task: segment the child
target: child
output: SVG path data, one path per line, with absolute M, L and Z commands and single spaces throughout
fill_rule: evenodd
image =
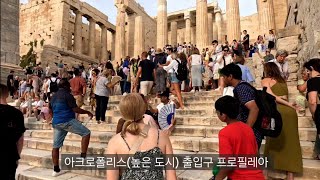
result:
M 250 157 L 258 155 L 258 146 L 252 128 L 240 121 L 236 119 L 238 115 L 239 109 L 239 102 L 234 98 L 230 96 L 224 96 L 217 100 L 215 104 L 216 113 L 219 119 L 227 124 L 219 133 L 219 152 L 220 156 L 235 157 L 239 156 L 240 157 L 246 156 Z M 264 178 L 262 170 L 258 169 L 249 170 L 244 168 L 240 169 L 232 168 L 223 168 L 219 170 L 219 173 L 215 176 L 215 180 L 222 180 L 227 177 L 230 179 L 262 180 Z

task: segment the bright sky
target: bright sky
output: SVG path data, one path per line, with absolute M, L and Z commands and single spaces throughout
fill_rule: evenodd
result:
M 99 10 L 104 13 L 109 17 L 109 21 L 114 24 L 115 24 L 116 20 L 116 16 L 117 12 L 116 8 L 114 4 L 115 0 L 80 0 L 86 2 Z M 197 6 L 196 5 L 196 0 L 167 0 L 168 4 L 168 13 L 193 7 Z M 256 0 L 239 0 L 240 8 L 240 12 L 241 16 L 247 16 L 253 14 L 257 12 L 256 4 Z M 137 2 L 141 4 L 150 16 L 156 16 L 157 12 L 157 0 L 136 0 Z M 219 4 L 219 5 L 224 11 L 226 8 L 226 0 L 217 0 Z M 29 0 L 20 0 L 21 3 L 25 3 Z M 215 0 L 207 0 L 209 4 Z

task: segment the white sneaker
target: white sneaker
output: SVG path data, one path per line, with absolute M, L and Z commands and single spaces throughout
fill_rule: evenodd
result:
M 57 172 L 53 171 L 52 176 L 52 177 L 56 177 L 61 175 L 67 172 L 65 171 L 60 170 L 60 172 Z
M 123 95 L 124 96 L 126 96 L 128 93 L 125 92 Z
M 194 89 L 189 92 L 193 93 L 195 92 L 195 91 Z

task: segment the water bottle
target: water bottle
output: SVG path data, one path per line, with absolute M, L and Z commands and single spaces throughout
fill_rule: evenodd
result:
M 215 165 L 212 170 L 212 174 L 213 174 L 212 178 L 209 179 L 211 180 L 215 180 L 216 175 L 219 173 L 220 168 L 219 167 Z

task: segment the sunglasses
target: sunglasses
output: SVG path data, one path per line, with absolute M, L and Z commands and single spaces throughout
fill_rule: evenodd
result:
M 228 52 L 230 50 L 224 50 L 224 52 Z

